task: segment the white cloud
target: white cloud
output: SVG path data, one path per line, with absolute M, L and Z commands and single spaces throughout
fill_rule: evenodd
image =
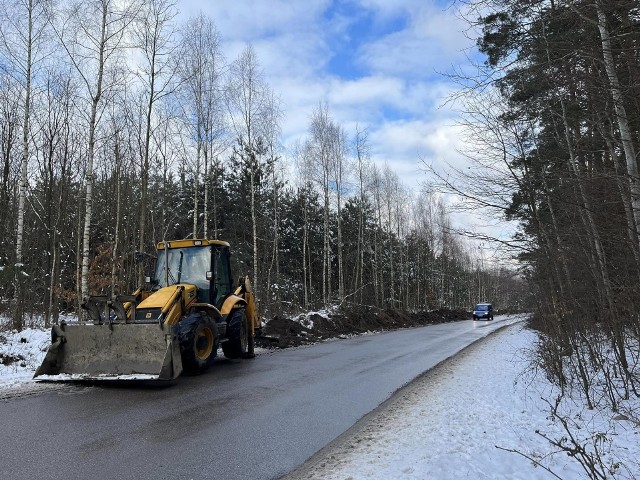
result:
M 330 99 L 332 103 L 352 105 L 365 105 L 371 103 L 377 104 L 382 103 L 392 104 L 401 100 L 404 89 L 404 83 L 402 79 L 392 77 L 372 76 L 343 82 L 337 81 L 334 82 L 334 87 L 330 93 Z
M 376 137 L 379 148 L 384 149 L 392 155 L 397 155 L 402 153 L 411 152 L 412 156 L 440 162 L 444 162 L 458 158 L 457 150 L 462 141 L 460 134 L 460 129 L 449 121 L 434 121 L 424 120 L 402 121 L 384 123 L 381 128 L 376 131 Z
M 300 1 L 278 0 L 258 0 L 252 1 L 240 0 L 217 0 L 206 2 L 199 0 L 182 0 L 179 5 L 183 15 L 188 16 L 202 11 L 212 17 L 224 38 L 233 41 L 253 42 L 257 39 L 277 35 L 284 31 L 308 31 L 318 28 L 317 19 L 331 2 L 327 0 L 310 0 Z
M 267 77 L 296 76 L 302 81 L 310 75 L 317 75 L 324 70 L 331 54 L 325 40 L 325 31 L 319 21 L 330 0 L 312 0 L 301 2 L 291 2 L 284 0 L 240 1 L 218 0 L 208 3 L 203 3 L 196 0 L 183 0 L 180 5 L 184 18 L 202 11 L 213 19 L 221 36 L 224 53 L 229 61 L 233 61 L 247 44 L 253 44 Z M 276 84 L 273 89 L 278 90 Z
M 359 4 L 366 9 L 374 10 L 383 20 L 387 20 L 390 18 L 409 15 L 407 14 L 422 6 L 426 3 L 424 0 L 396 0 L 392 1 L 386 0 L 359 0 Z
M 284 111 L 282 122 L 283 144 L 289 149 L 307 135 L 312 112 L 322 100 L 328 103 L 332 117 L 353 136 L 356 126 L 369 129 L 372 159 L 381 166 L 387 163 L 410 190 L 417 191 L 429 178 L 422 161 L 442 170 L 449 164 L 460 167 L 466 162 L 457 151 L 464 141 L 452 110 L 441 106 L 455 86 L 437 72 L 450 71 L 452 65 L 466 63 L 465 52 L 473 43 L 462 33 L 467 25 L 457 17 L 457 10 L 439 5 L 439 0 L 353 0 L 339 14 L 334 12 L 330 24 L 325 17 L 332 0 L 289 1 L 285 0 L 217 0 L 205 3 L 194 0 L 184 0 L 179 4 L 184 16 L 194 14 L 200 9 L 213 18 L 221 34 L 225 56 L 231 62 L 248 43 L 253 44 L 267 80 L 281 100 Z M 330 69 L 337 48 L 359 46 L 353 58 L 342 56 L 340 68 L 348 68 L 350 60 L 359 69 L 344 79 Z M 362 14 L 374 24 L 370 32 L 385 31 L 390 32 L 362 44 L 365 38 L 351 38 L 361 26 Z
M 386 74 L 392 74 L 423 78 L 433 77 L 436 72 L 445 72 L 453 65 L 464 59 L 464 53 L 472 44 L 463 34 L 466 24 L 458 18 L 454 9 L 445 9 L 428 2 L 406 2 L 404 7 L 408 16 L 407 27 L 403 30 L 391 33 L 363 47 L 360 53 L 359 61 L 374 72 Z

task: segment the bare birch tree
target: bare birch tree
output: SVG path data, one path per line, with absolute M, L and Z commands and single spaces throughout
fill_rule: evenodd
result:
M 356 268 L 353 279 L 353 288 L 354 292 L 359 292 L 361 302 L 362 298 L 364 283 L 364 217 L 364 209 L 366 201 L 366 189 L 367 173 L 370 167 L 369 158 L 368 129 L 360 129 L 357 125 L 354 141 L 355 161 L 355 167 L 358 196 L 358 232 L 356 258 Z
M 227 100 L 233 129 L 240 146 L 240 154 L 249 172 L 250 180 L 250 202 L 252 237 L 253 265 L 253 283 L 256 288 L 260 288 L 259 268 L 258 263 L 258 226 L 256 194 L 256 178 L 259 161 L 262 151 L 260 133 L 260 123 L 263 119 L 266 105 L 269 95 L 269 89 L 263 78 L 263 74 L 256 54 L 252 46 L 248 45 L 230 67 L 227 90 Z
M 121 82 L 122 78 L 117 69 L 109 70 L 111 66 L 116 67 L 121 49 L 124 47 L 125 33 L 135 16 L 135 5 L 128 3 L 123 3 L 112 0 L 90 0 L 74 5 L 63 14 L 64 18 L 52 22 L 56 33 L 83 85 L 89 110 L 87 120 L 88 126 L 87 157 L 85 169 L 85 196 L 84 223 L 82 231 L 82 243 L 80 284 L 80 301 L 89 295 L 88 279 L 89 273 L 91 224 L 93 211 L 94 160 L 96 145 L 96 130 L 101 116 L 103 104 L 103 96 Z
M 303 281 L 303 307 L 308 308 L 310 300 L 310 293 L 312 282 L 312 271 L 309 252 L 310 223 L 309 218 L 309 191 L 313 176 L 311 165 L 307 157 L 307 144 L 297 143 L 293 149 L 293 154 L 297 171 L 298 187 L 303 204 L 302 227 L 302 253 L 301 258 Z
M 192 131 L 196 144 L 193 231 L 194 238 L 198 233 L 200 166 L 202 160 L 204 173 L 202 181 L 204 190 L 203 221 L 202 230 L 204 238 L 209 236 L 209 200 L 211 189 L 210 174 L 213 170 L 213 200 L 212 210 L 214 238 L 217 238 L 217 199 L 215 195 L 215 186 L 217 182 L 218 165 L 215 164 L 218 156 L 225 147 L 224 130 L 224 107 L 222 87 L 222 80 L 224 61 L 220 46 L 220 37 L 213 20 L 201 14 L 188 20 L 181 41 L 181 59 L 179 64 L 180 74 L 184 83 L 185 99 L 185 113 L 186 121 Z
M 144 252 L 146 248 L 146 227 L 148 211 L 148 194 L 151 144 L 154 112 L 156 105 L 163 97 L 172 93 L 174 85 L 175 67 L 176 60 L 174 54 L 176 46 L 172 21 L 177 14 L 174 2 L 170 0 L 150 0 L 144 4 L 134 25 L 133 31 L 137 45 L 142 53 L 143 61 L 136 74 L 143 87 L 143 94 L 146 100 L 143 147 L 141 163 L 141 192 L 138 252 Z M 142 284 L 144 272 L 140 261 L 138 271 L 138 283 Z
M 21 330 L 23 325 L 24 272 L 23 267 L 23 241 L 26 193 L 28 186 L 27 172 L 30 154 L 29 149 L 31 131 L 30 126 L 32 102 L 32 79 L 34 67 L 38 65 L 46 54 L 43 43 L 46 38 L 47 14 L 45 0 L 22 0 L 18 2 L 3 1 L 0 5 L 0 45 L 3 55 L 9 59 L 12 67 L 11 75 L 15 77 L 23 87 L 22 98 L 22 155 L 20 165 L 16 235 L 13 325 L 16 330 Z
M 280 138 L 281 130 L 280 122 L 283 114 L 280 104 L 280 99 L 270 90 L 265 103 L 264 120 L 262 124 L 262 134 L 265 140 L 265 154 L 271 167 L 271 215 L 272 246 L 266 282 L 266 296 L 271 309 L 276 313 L 282 314 L 281 295 L 280 256 L 281 198 L 284 181 L 284 171 L 279 163 L 281 148 Z
M 379 168 L 374 164 L 371 169 L 369 188 L 373 197 L 375 215 L 377 226 L 374 233 L 374 290 L 377 306 L 382 306 L 385 302 L 385 280 L 386 276 L 384 272 L 383 244 L 382 233 L 384 232 L 383 219 L 383 187 L 384 183 L 382 175 Z
M 305 160 L 308 164 L 307 170 L 312 172 L 313 181 L 321 189 L 323 201 L 323 244 L 322 267 L 322 298 L 324 306 L 328 304 L 331 293 L 331 250 L 329 224 L 330 208 L 329 184 L 331 163 L 329 138 L 330 120 L 327 103 L 321 103 L 312 114 L 309 138 L 305 146 Z
M 340 125 L 334 124 L 331 130 L 331 182 L 335 188 L 336 208 L 337 243 L 336 247 L 338 262 L 338 300 L 341 304 L 345 297 L 345 278 L 344 274 L 342 226 L 342 209 L 346 178 L 346 161 L 348 150 L 348 141 L 346 132 Z

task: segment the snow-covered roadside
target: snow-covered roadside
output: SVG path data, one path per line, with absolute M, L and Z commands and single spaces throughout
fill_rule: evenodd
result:
M 529 362 L 528 353 L 534 346 L 536 334 L 519 324 L 489 336 L 432 370 L 404 389 L 315 456 L 297 471 L 286 477 L 287 480 L 308 479 L 344 480 L 371 479 L 545 479 L 556 478 L 571 479 L 588 478 L 578 463 L 552 446 L 536 430 L 553 438 L 561 438 L 565 432 L 549 418 L 549 406 L 544 399 L 552 395 L 551 386 L 539 376 L 535 378 L 528 369 Z M 585 430 L 596 429 L 605 433 L 610 443 L 605 459 L 610 464 L 620 463 L 619 478 L 640 478 L 640 431 L 628 421 L 614 420 L 614 414 L 599 415 L 595 412 L 588 412 L 593 418 L 584 418 Z M 577 405 L 576 415 L 585 413 Z M 537 467 L 531 459 L 543 465 Z
M 26 322 L 27 327 L 20 332 L 10 329 L 11 321 L 8 317 L 0 317 L 0 391 L 21 387 L 27 388 L 31 385 L 37 385 L 32 378 L 36 370 L 41 363 L 51 342 L 51 328 L 44 328 L 44 320 L 40 317 L 29 317 Z M 60 320 L 69 321 L 75 321 L 76 317 L 72 315 L 60 314 Z
M 0 389 L 16 388 L 20 386 L 27 386 L 36 382 L 32 378 L 35 371 L 42 361 L 51 341 L 50 330 L 41 328 L 28 328 L 20 332 L 10 331 L 0 332 L 0 353 L 0 373 Z

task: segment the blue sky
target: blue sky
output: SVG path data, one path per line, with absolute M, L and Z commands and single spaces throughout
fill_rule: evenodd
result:
M 410 189 L 418 189 L 427 175 L 421 171 L 421 158 L 436 165 L 462 162 L 455 150 L 460 141 L 459 128 L 455 126 L 455 112 L 442 105 L 454 86 L 441 74 L 467 62 L 466 53 L 474 44 L 462 33 L 467 26 L 459 17 L 455 8 L 450 8 L 451 1 L 423 0 L 212 0 L 206 1 L 182 0 L 176 5 L 185 17 L 201 10 L 213 19 L 222 37 L 224 55 L 230 62 L 249 42 L 256 50 L 267 80 L 282 100 L 284 113 L 282 128 L 284 147 L 291 147 L 295 141 L 306 136 L 312 112 L 321 101 L 328 103 L 331 114 L 352 135 L 357 127 L 368 128 L 372 159 L 380 165 L 387 163 Z

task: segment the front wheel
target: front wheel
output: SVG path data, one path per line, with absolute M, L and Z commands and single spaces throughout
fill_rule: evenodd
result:
M 201 316 L 188 333 L 183 340 L 180 345 L 183 367 L 186 374 L 196 374 L 200 373 L 209 366 L 215 357 L 216 343 L 215 333 L 216 329 L 212 320 L 205 316 Z
M 232 312 L 227 328 L 227 334 L 228 340 L 221 343 L 222 349 L 225 357 L 231 359 L 245 357 L 247 354 L 249 343 L 249 334 L 248 323 L 245 310 L 243 309 L 237 309 Z

